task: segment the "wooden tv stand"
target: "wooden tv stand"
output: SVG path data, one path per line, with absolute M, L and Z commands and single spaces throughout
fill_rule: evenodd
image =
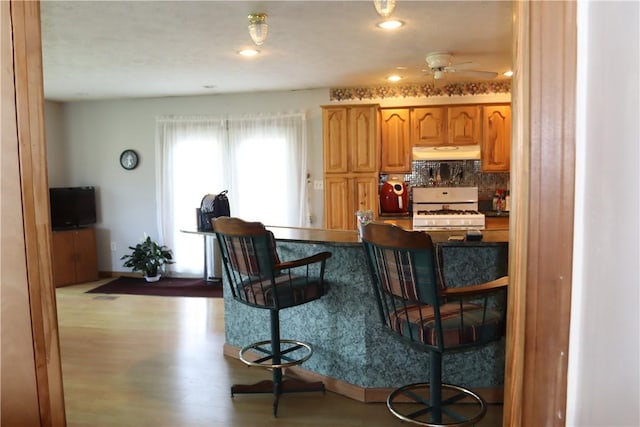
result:
M 94 228 L 75 228 L 66 230 L 54 230 L 52 233 L 52 248 L 53 282 L 56 287 L 85 282 L 93 281 L 98 279 L 96 238 Z

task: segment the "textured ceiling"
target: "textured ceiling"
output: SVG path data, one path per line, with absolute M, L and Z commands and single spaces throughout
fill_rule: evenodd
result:
M 507 1 L 416 1 L 398 0 L 393 16 L 404 21 L 406 26 L 393 32 L 378 29 L 375 24 L 380 20 L 371 1 L 47 1 L 41 2 L 45 99 L 62 101 L 92 99 L 171 96 L 377 85 L 387 84 L 385 77 L 394 72 L 405 76 L 403 83 L 419 83 L 432 81 L 432 77 L 424 73 L 426 53 L 445 50 L 453 53 L 455 63 L 472 62 L 475 69 L 502 73 L 511 68 L 511 3 Z M 236 55 L 238 50 L 252 45 L 247 29 L 247 15 L 253 12 L 268 13 L 269 35 L 258 57 L 246 58 Z M 447 79 L 453 81 L 457 75 L 448 73 Z M 399 72 L 395 67 L 407 67 Z

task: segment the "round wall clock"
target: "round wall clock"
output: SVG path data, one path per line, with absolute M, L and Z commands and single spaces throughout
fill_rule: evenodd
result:
M 139 159 L 136 151 L 131 149 L 127 149 L 122 152 L 120 156 L 120 164 L 124 169 L 131 170 L 137 167 Z

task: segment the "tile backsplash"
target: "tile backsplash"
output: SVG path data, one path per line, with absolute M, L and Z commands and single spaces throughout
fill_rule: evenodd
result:
M 441 180 L 437 186 L 461 187 L 478 186 L 479 199 L 491 199 L 496 189 L 509 189 L 510 173 L 485 173 L 481 172 L 481 165 L 479 160 L 437 161 L 414 160 L 412 163 L 412 174 L 389 174 L 381 175 L 381 184 L 391 176 L 396 176 L 403 179 L 409 184 L 409 188 L 416 187 L 424 187 L 433 186 L 439 172 Z

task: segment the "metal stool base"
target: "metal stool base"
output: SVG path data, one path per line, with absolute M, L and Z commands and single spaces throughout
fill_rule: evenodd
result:
M 252 384 L 234 384 L 231 388 L 231 396 L 238 394 L 261 393 L 270 393 L 274 394 L 273 409 L 273 414 L 276 418 L 280 395 L 287 393 L 325 391 L 324 383 L 320 382 L 307 382 L 294 379 L 283 379 L 282 368 L 298 365 L 309 359 L 313 352 L 312 347 L 308 344 L 300 341 L 283 339 L 278 341 L 280 350 L 275 356 L 271 347 L 272 341 L 262 341 L 247 345 L 240 350 L 240 358 L 246 365 L 273 370 L 273 380 L 265 380 Z M 247 356 L 248 351 L 266 355 L 257 359 L 250 360 Z M 294 359 L 287 355 L 299 350 L 303 352 Z
M 485 401 L 479 395 L 468 389 L 459 386 L 441 383 L 442 399 L 438 407 L 430 402 L 431 395 L 429 383 L 416 383 L 401 387 L 393 391 L 387 398 L 387 405 L 391 413 L 398 418 L 404 421 L 423 426 L 432 427 L 446 426 L 459 427 L 473 425 L 478 422 L 485 416 L 487 409 Z M 438 417 L 438 408 L 442 417 Z M 467 403 L 470 398 L 472 403 Z

